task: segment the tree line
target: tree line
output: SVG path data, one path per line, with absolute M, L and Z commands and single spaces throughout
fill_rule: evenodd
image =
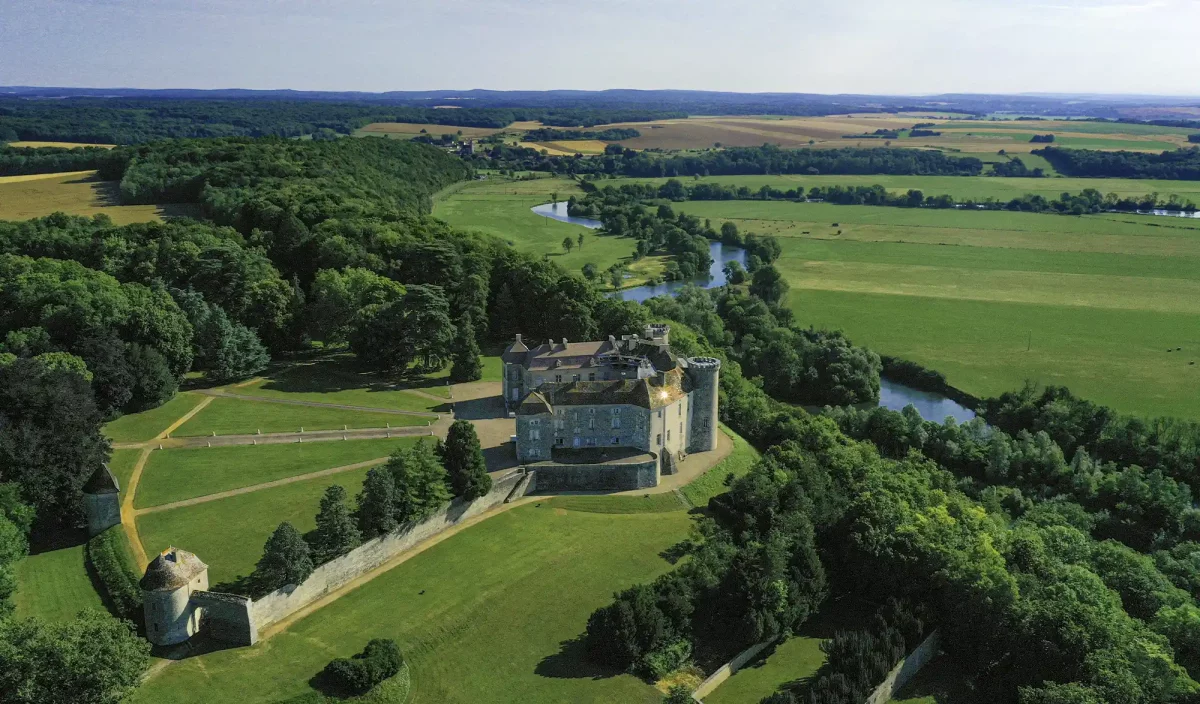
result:
M 37 148 L 4 146 L 0 143 L 0 176 L 22 175 L 90 170 L 106 167 L 109 162 L 121 158 L 104 148 L 87 147 L 81 148 L 67 148 L 45 147 Z
M 1200 147 L 1167 151 L 1158 154 L 1124 151 L 1109 152 L 1104 151 L 1047 147 L 1032 152 L 1045 158 L 1063 175 L 1074 177 L 1154 179 L 1167 180 L 1200 180 Z
M 640 137 L 641 133 L 637 129 L 629 128 L 609 128 L 601 130 L 567 130 L 559 129 L 539 128 L 527 131 L 524 135 L 525 141 L 538 142 L 568 140 L 587 140 L 620 141 Z

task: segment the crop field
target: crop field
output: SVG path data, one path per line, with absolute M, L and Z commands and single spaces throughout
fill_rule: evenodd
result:
M 404 139 L 410 139 L 423 133 L 436 137 L 446 134 L 456 134 L 461 132 L 463 137 L 470 138 L 477 138 L 492 135 L 502 130 L 491 128 L 465 127 L 435 124 L 407 123 L 371 123 L 355 131 L 354 136 L 379 136 Z
M 98 181 L 91 170 L 48 174 L 0 177 L 0 220 L 22 220 L 49 215 L 55 212 L 86 216 L 106 214 L 117 224 L 158 221 L 165 217 L 185 216 L 194 211 L 187 205 L 118 205 L 116 197 L 117 182 Z
M 48 147 L 73 149 L 87 147 L 95 147 L 109 149 L 115 148 L 115 144 L 84 143 L 49 141 L 15 141 L 7 144 L 7 146 L 25 148 L 44 148 Z
M 678 179 L 687 184 L 713 183 L 750 188 L 753 192 L 765 186 L 785 191 L 799 186 L 808 190 L 816 187 L 881 185 L 893 192 L 902 193 L 914 188 L 928 195 L 948 194 L 958 199 L 984 200 L 990 198 L 1005 201 L 1028 194 L 1037 194 L 1050 198 L 1057 198 L 1064 192 L 1077 193 L 1092 187 L 1104 194 L 1113 193 L 1126 197 L 1158 193 L 1161 199 L 1174 194 L 1200 204 L 1200 181 L 1185 181 L 1126 179 L 1053 178 L 1026 178 L 930 176 L 854 175 L 749 175 L 744 176 L 716 176 Z M 632 178 L 599 181 L 596 185 L 617 187 L 627 183 L 664 183 L 668 178 Z M 1027 166 L 1032 166 L 1027 155 L 1020 155 Z
M 419 436 L 388 439 L 363 439 L 343 442 L 333 441 L 309 443 L 169 449 L 152 452 L 140 478 L 134 508 L 151 507 L 338 467 L 385 458 L 395 449 L 420 442 Z
M 216 399 L 171 434 L 176 437 L 265 433 L 279 433 L 350 428 L 376 428 L 425 425 L 435 417 L 351 410 L 221 397 Z
M 845 330 L 852 339 L 881 353 L 908 358 L 947 374 L 950 383 L 974 395 L 990 395 L 1017 388 L 1027 379 L 1042 384 L 1064 384 L 1089 399 L 1138 414 L 1200 417 L 1200 400 L 1192 391 L 1200 381 L 1200 367 L 1189 364 L 1200 357 L 1200 221 L 1117 215 L 1078 217 L 1002 212 L 939 211 L 774 202 L 733 201 L 680 203 L 677 209 L 718 222 L 730 219 L 744 232 L 770 233 L 781 237 L 784 251 L 778 265 L 791 284 L 790 303 L 800 323 Z
M 520 251 L 547 256 L 568 271 L 577 272 L 587 263 L 596 263 L 601 270 L 618 261 L 633 265 L 632 254 L 636 246 L 634 239 L 598 235 L 590 229 L 540 216 L 530 212 L 532 207 L 549 202 L 555 191 L 561 201 L 580 192 L 574 183 L 561 179 L 541 179 L 530 181 L 483 181 L 459 189 L 435 202 L 434 215 L 454 226 L 495 236 Z M 626 285 L 635 285 L 661 273 L 661 265 L 654 265 L 655 260 L 648 258 L 632 269 L 633 277 L 626 280 Z M 584 234 L 584 245 L 567 253 L 561 246 L 565 237 L 577 238 L 580 233 Z
M 31 555 L 20 561 L 16 567 L 17 589 L 15 595 L 16 616 L 23 618 L 34 617 L 55 621 L 70 620 L 82 609 L 104 610 L 103 602 L 93 586 L 85 564 L 85 545 L 79 544 Z

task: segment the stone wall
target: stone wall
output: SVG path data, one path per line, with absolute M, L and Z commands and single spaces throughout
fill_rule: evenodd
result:
M 884 704 L 889 701 L 931 660 L 938 654 L 940 644 L 938 631 L 935 630 L 930 636 L 894 667 L 885 679 L 866 700 L 865 704 Z
M 120 497 L 115 491 L 110 493 L 88 494 L 82 494 L 88 526 L 89 535 L 94 536 L 104 532 L 107 528 L 121 524 Z
M 471 503 L 456 500 L 429 518 L 417 524 L 407 524 L 389 534 L 372 539 L 349 553 L 318 567 L 303 584 L 283 587 L 253 602 L 251 608 L 251 619 L 259 630 L 280 620 L 357 578 L 384 564 L 393 558 L 448 528 L 505 502 L 515 492 L 523 492 L 529 484 L 524 471 L 518 470 L 494 481 L 492 491 Z
M 658 465 L 657 458 L 640 463 L 612 464 L 563 465 L 548 462 L 536 464 L 536 486 L 538 491 L 544 492 L 567 491 L 596 491 L 627 490 L 654 487 L 658 482 Z
M 192 594 L 190 600 L 192 605 L 201 609 L 200 632 L 222 642 L 240 646 L 250 646 L 258 641 L 258 630 L 252 616 L 253 602 L 249 597 L 204 591 L 197 591 Z
M 707 678 L 701 684 L 692 694 L 693 701 L 701 702 L 702 698 L 709 695 L 720 685 L 759 654 L 776 639 L 772 639 L 754 645 L 741 652 L 730 661 L 716 670 Z

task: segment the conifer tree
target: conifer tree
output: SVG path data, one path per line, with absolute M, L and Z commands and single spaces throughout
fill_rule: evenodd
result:
M 312 572 L 314 568 L 309 547 L 301 535 L 290 523 L 282 522 L 265 544 L 262 558 L 257 563 L 252 579 L 257 588 L 268 592 L 290 584 L 301 584 Z
M 422 442 L 410 448 L 400 449 L 393 453 L 385 467 L 392 474 L 394 485 L 393 504 L 395 521 L 401 523 L 420 520 L 429 516 L 451 499 L 448 483 L 448 475 L 436 454 L 431 443 Z
M 463 318 L 458 327 L 458 333 L 455 340 L 452 354 L 453 362 L 450 374 L 450 381 L 457 383 L 480 380 L 482 373 L 480 358 L 480 350 L 476 340 L 471 316 L 467 314 Z
M 338 484 L 328 487 L 320 503 L 320 509 L 316 519 L 317 526 L 311 543 L 314 559 L 319 563 L 324 563 L 348 552 L 358 546 L 361 541 L 361 534 L 345 501 L 346 497 L 346 490 Z
M 397 525 L 394 517 L 395 507 L 395 487 L 392 473 L 385 467 L 374 467 L 368 471 L 362 490 L 357 498 L 357 520 L 361 535 L 365 538 L 371 538 L 392 531 Z
M 450 483 L 454 496 L 470 501 L 485 495 L 491 489 L 492 481 L 486 470 L 486 466 L 480 443 L 473 425 L 469 421 L 457 420 L 452 424 L 445 442 L 439 447 L 443 462 L 450 479 Z

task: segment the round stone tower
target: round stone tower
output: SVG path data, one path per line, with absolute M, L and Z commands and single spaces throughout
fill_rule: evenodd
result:
M 89 535 L 97 535 L 110 527 L 121 523 L 119 484 L 106 464 L 100 464 L 82 489 L 83 504 L 88 525 Z
M 712 357 L 693 357 L 687 359 L 686 372 L 693 385 L 690 402 L 691 412 L 691 421 L 689 438 L 687 452 L 701 452 L 714 450 L 717 446 L 718 418 L 718 400 L 720 360 Z
M 199 630 L 200 609 L 190 603 L 192 592 L 208 590 L 207 566 L 190 552 L 170 547 L 151 561 L 140 583 L 143 594 L 146 633 L 148 640 L 157 645 L 172 645 L 186 641 Z

